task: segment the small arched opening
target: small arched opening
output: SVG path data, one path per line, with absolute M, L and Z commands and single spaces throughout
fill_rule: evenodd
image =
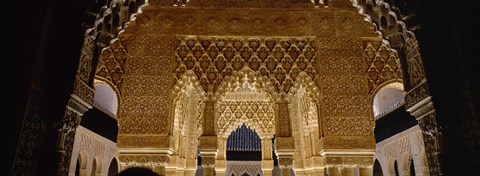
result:
M 110 163 L 108 170 L 108 174 L 106 175 L 111 176 L 115 176 L 117 175 L 119 170 L 118 166 L 118 162 L 117 162 L 116 158 L 113 158 Z
M 227 167 L 226 169 L 227 175 L 235 174 L 241 173 L 242 176 L 246 174 L 249 176 L 254 176 L 261 173 L 262 166 L 261 163 L 262 157 L 262 153 L 261 140 L 259 135 L 253 130 L 249 127 L 243 124 L 230 134 L 227 139 L 226 150 Z
M 377 160 L 375 160 L 373 168 L 373 176 L 383 176 L 383 174 L 381 166 L 379 161 Z

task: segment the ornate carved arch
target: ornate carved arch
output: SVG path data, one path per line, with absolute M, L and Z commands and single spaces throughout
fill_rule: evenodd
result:
M 94 88 L 97 85 L 108 85 L 115 93 L 115 95 L 117 99 L 117 111 L 115 115 L 112 111 L 113 114 L 110 115 L 117 116 L 116 114 L 118 114 L 118 107 L 121 107 L 122 99 L 122 97 L 119 90 L 117 88 L 111 81 L 102 77 L 100 77 L 96 76 L 94 80 Z
M 295 82 L 290 90 L 290 91 L 287 96 L 288 99 L 292 99 L 290 98 L 295 95 L 300 88 L 303 87 L 306 89 L 308 94 L 314 101 L 315 102 L 319 101 L 320 96 L 320 92 L 319 89 L 314 81 L 308 74 L 308 73 L 301 71 L 298 75 Z
M 173 100 L 174 108 L 175 110 L 173 120 L 172 134 L 180 133 L 182 135 L 193 135 L 194 132 L 196 137 L 200 136 L 202 127 L 201 122 L 201 117 L 203 109 L 204 102 L 206 95 L 204 91 L 201 87 L 194 72 L 189 70 L 184 73 L 177 82 L 173 88 L 172 93 L 175 98 Z M 197 95 L 199 102 L 194 102 L 188 98 L 192 98 L 192 93 Z M 193 129 L 187 126 L 186 122 L 194 123 L 197 128 Z M 196 108 L 198 117 L 192 117 L 192 114 L 185 114 L 188 112 L 194 113 Z M 184 119 L 188 117 L 197 119 Z M 195 103 L 193 108 L 190 103 Z M 189 130 L 190 134 L 186 134 Z M 177 118 L 180 116 L 180 119 Z
M 265 77 L 261 77 L 259 73 L 254 71 L 247 67 L 244 67 L 241 71 L 235 72 L 230 76 L 224 79 L 218 90 L 215 94 L 216 106 L 217 134 L 226 139 L 230 133 L 244 123 L 254 129 L 262 139 L 265 138 L 271 138 L 275 132 L 275 113 L 273 105 L 275 97 L 277 97 L 277 93 L 273 89 L 269 80 Z

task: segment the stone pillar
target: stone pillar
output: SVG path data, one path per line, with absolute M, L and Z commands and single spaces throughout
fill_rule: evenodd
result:
M 218 154 L 215 161 L 215 172 L 216 176 L 223 176 L 225 175 L 226 167 L 226 146 L 227 138 L 221 137 L 219 137 L 218 140 Z
M 263 138 L 262 141 L 261 145 L 262 147 L 262 171 L 264 176 L 272 176 L 274 165 L 272 153 L 272 139 L 270 138 Z
M 355 175 L 354 170 L 355 170 L 355 166 L 344 166 L 342 169 L 342 176 L 353 176 Z
M 216 136 L 215 125 L 215 120 L 214 116 L 215 110 L 215 101 L 206 101 L 205 106 L 203 118 L 203 133 L 200 139 L 200 153 L 202 158 L 201 160 L 201 164 L 204 169 L 204 176 L 213 176 L 215 171 L 214 167 L 215 165 L 215 161 L 217 157 L 218 153 L 218 137 Z
M 295 147 L 294 145 L 294 141 L 293 137 L 277 137 L 275 140 L 275 148 L 278 161 L 282 176 L 290 176 L 290 170 L 292 169 L 293 165 L 293 156 Z
M 215 161 L 217 157 L 218 151 L 217 146 L 218 148 L 218 145 L 217 136 L 201 136 L 200 139 L 200 153 L 202 158 L 201 159 L 201 164 L 204 169 L 204 175 L 207 176 L 213 176 L 215 171 Z
M 429 95 L 428 86 L 425 80 L 423 83 L 415 87 L 406 94 L 405 99 L 405 106 L 410 113 L 415 117 L 418 122 L 420 129 L 421 127 L 424 142 L 428 165 L 428 170 L 431 175 L 442 175 L 441 167 L 440 165 L 441 143 L 442 135 L 439 129 L 436 121 L 436 117 L 435 110 L 433 104 Z
M 373 172 L 373 167 L 361 167 L 359 168 L 360 176 L 372 176 Z
M 328 165 L 326 166 L 327 168 L 327 172 L 328 176 L 341 176 L 341 167 L 333 165 Z

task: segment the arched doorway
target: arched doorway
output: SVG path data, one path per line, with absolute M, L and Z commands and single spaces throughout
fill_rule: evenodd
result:
M 226 158 L 227 162 L 226 175 L 242 175 L 242 173 L 249 173 L 249 175 L 262 175 L 262 151 L 261 140 L 257 133 L 248 127 L 244 124 L 243 124 L 231 133 L 227 139 L 226 152 Z

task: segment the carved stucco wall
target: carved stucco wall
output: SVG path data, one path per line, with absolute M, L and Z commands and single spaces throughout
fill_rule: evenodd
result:
M 376 149 L 375 158 L 379 161 L 384 175 L 389 175 L 392 173 L 394 173 L 393 166 L 394 161 L 397 161 L 399 174 L 402 175 L 406 175 L 410 174 L 410 167 L 409 158 L 413 159 L 414 164 L 415 172 L 417 176 L 428 176 L 428 166 L 425 153 L 425 149 L 421 130 L 418 125 L 410 128 L 378 143 L 377 142 Z
M 115 143 L 89 130 L 82 126 L 79 126 L 75 135 L 75 137 L 69 170 L 69 176 L 74 176 L 78 157 L 82 154 L 82 159 L 85 159 L 82 162 L 86 167 L 84 171 L 88 175 L 92 172 L 93 164 L 94 160 L 98 161 L 97 166 L 96 164 L 97 169 L 100 169 L 100 172 L 96 172 L 101 175 L 107 175 L 112 159 L 116 159 L 117 154 L 118 156 L 118 151 Z
M 373 31 L 371 24 L 363 20 L 355 9 L 347 6 L 341 6 L 340 0 L 331 6 L 343 8 L 307 8 L 302 10 L 269 8 L 265 9 L 206 9 L 166 7 L 167 2 L 159 0 L 146 7 L 127 24 L 127 28 L 120 34 L 119 39 L 112 42 L 110 48 L 106 48 L 100 59 L 97 75 L 113 81 L 121 94 L 121 104 L 119 112 L 119 146 L 124 148 L 139 147 L 173 148 L 175 139 L 171 138 L 174 132 L 173 106 L 176 95 L 167 90 L 171 90 L 185 72 L 190 71 L 194 73 L 202 89 L 208 94 L 216 92 L 225 78 L 247 66 L 272 84 L 267 87 L 273 89 L 278 98 L 289 93 L 296 82 L 296 77 L 303 71 L 319 91 L 317 108 L 320 129 L 318 138 L 324 137 L 320 144 L 322 148 L 351 149 L 372 149 L 374 145 L 373 135 L 372 90 L 391 79 L 398 79 L 398 68 L 393 65 L 396 55 L 390 48 L 382 43 Z M 366 76 L 374 68 L 375 73 L 385 77 L 381 79 Z M 285 103 L 279 110 L 283 112 L 287 107 Z M 375 59 L 370 59 L 371 49 Z M 388 57 L 382 57 L 385 50 Z

